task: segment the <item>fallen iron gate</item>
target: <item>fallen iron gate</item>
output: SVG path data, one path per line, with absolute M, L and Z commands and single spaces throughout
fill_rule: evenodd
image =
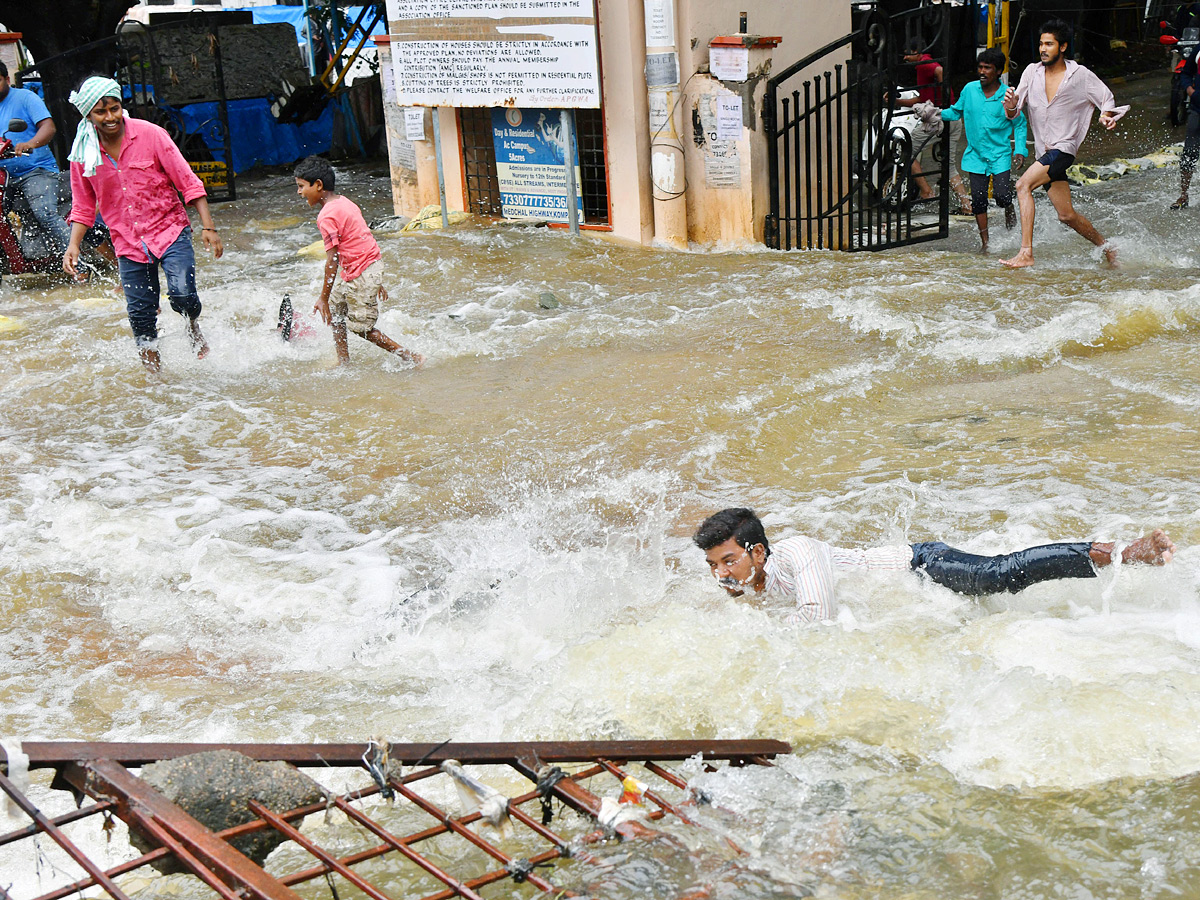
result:
M 45 101 L 58 130 L 53 143 L 56 157 L 65 167 L 67 149 L 82 117 L 67 98 L 84 78 L 95 73 L 113 77 L 122 87 L 124 109 L 133 117 L 148 120 L 164 128 L 206 187 L 209 201 L 236 200 L 226 89 L 218 24 L 202 11 L 177 21 L 148 27 L 128 22 L 118 33 L 40 61 L 16 74 L 41 82 Z M 179 107 L 198 103 L 214 103 L 214 114 L 200 124 L 190 126 Z M 220 144 L 224 160 L 216 160 L 205 138 Z
M 763 113 L 768 149 L 770 208 L 765 225 L 765 242 L 776 249 L 878 250 L 947 237 L 948 232 L 950 159 L 948 128 L 938 136 L 918 127 L 919 119 L 908 107 L 898 107 L 895 101 L 917 96 L 898 85 L 915 81 L 915 71 L 904 60 L 905 50 L 917 48 L 943 67 L 942 83 L 923 88 L 939 106 L 950 105 L 941 88 L 950 81 L 950 4 L 936 4 L 892 15 L 873 9 L 857 30 L 800 60 L 767 81 Z M 937 170 L 922 173 L 939 187 L 935 203 L 923 204 L 914 188 L 912 166 L 923 154 L 932 156 Z
M 769 760 L 792 749 L 778 740 L 394 744 L 126 744 L 23 742 L 19 754 L 0 753 L 0 796 L 6 794 L 30 823 L 0 836 L 0 858 L 15 858 L 7 847 L 48 836 L 63 853 L 57 866 L 38 845 L 33 848 L 39 866 L 55 870 L 57 885 L 38 893 L 35 900 L 66 900 L 96 886 L 114 900 L 129 900 L 118 879 L 144 867 L 192 873 L 223 900 L 300 900 L 293 887 L 324 878 L 337 899 L 333 876 L 374 900 L 399 900 L 394 889 L 386 893 L 379 886 L 411 885 L 405 896 L 444 900 L 457 896 L 477 899 L 481 888 L 507 879 L 559 897 L 578 895 L 551 882 L 553 862 L 573 858 L 583 865 L 599 862 L 585 848 L 605 838 L 664 838 L 655 824 L 669 815 L 689 828 L 702 828 L 689 806 L 705 802 L 667 762 L 699 758 L 707 765 L 770 765 Z M 215 751 L 231 752 L 247 762 L 282 762 L 339 783 L 335 790 L 317 782 L 321 800 L 275 810 L 258 789 L 241 804 L 239 824 L 213 830 L 149 783 L 146 766 L 172 761 L 191 766 Z M 109 833 L 114 815 L 126 823 L 133 845 L 152 847 L 135 858 L 104 867 L 84 848 L 80 822 L 101 816 Z M 74 792 L 80 808 L 57 816 L 43 815 L 18 783 L 29 770 L 54 769 L 52 787 Z M 483 801 L 478 811 L 453 817 L 440 806 L 449 778 L 455 787 L 475 780 Z M 276 842 L 289 842 L 289 852 L 271 857 L 270 873 L 235 844 L 253 834 L 273 832 Z M 300 831 L 304 817 L 336 810 L 345 816 L 345 828 Z M 470 826 L 482 819 L 492 825 L 507 823 L 516 833 L 502 840 L 489 840 Z M 518 796 L 505 796 L 482 780 L 511 779 L 514 772 L 527 786 Z M 593 777 L 624 788 L 620 803 L 593 793 Z M 551 831 L 554 800 L 580 815 Z M 198 817 L 233 808 L 226 799 L 204 798 Z M 403 808 L 362 803 L 380 796 L 408 801 Z M 18 900 L 10 884 L 0 887 L 0 900 Z M 734 854 L 744 853 L 729 838 L 715 835 Z M 80 869 L 82 878 L 65 871 L 67 859 Z M 185 775 L 177 768 L 166 780 L 178 783 Z M 436 846 L 441 836 L 466 844 Z M 491 774 L 468 776 L 465 765 Z M 354 768 L 369 775 L 354 785 Z M 430 841 L 436 848 L 423 852 L 415 846 Z M 536 817 L 521 807 L 539 803 Z

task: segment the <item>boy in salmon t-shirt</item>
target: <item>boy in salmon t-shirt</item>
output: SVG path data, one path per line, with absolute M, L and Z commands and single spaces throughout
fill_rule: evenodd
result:
M 317 220 L 327 254 L 322 290 L 313 310 L 332 327 L 339 366 L 349 362 L 347 331 L 352 331 L 385 350 L 419 366 L 425 360 L 421 354 L 403 348 L 376 328 L 380 300 L 386 300 L 388 295 L 382 283 L 383 269 L 380 250 L 358 206 L 342 195 L 334 193 L 335 174 L 330 162 L 313 155 L 299 163 L 293 171 L 299 193 L 310 205 L 320 207 Z M 341 279 L 336 277 L 340 265 Z

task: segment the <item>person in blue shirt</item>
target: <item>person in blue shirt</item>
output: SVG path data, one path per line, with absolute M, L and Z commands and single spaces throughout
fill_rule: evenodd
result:
M 1027 124 L 1023 113 L 1009 120 L 1003 106 L 1004 91 L 999 78 L 1006 61 L 1003 53 L 994 47 L 979 53 L 977 64 L 978 80 L 966 84 L 955 104 L 941 111 L 940 116 L 943 121 L 963 120 L 968 145 L 960 168 L 970 176 L 972 212 L 976 219 L 984 252 L 988 250 L 989 237 L 987 212 L 989 179 L 996 203 L 1005 210 L 1005 224 L 1010 231 L 1017 222 L 1011 174 L 1012 167 L 1024 167 L 1027 136 Z
M 48 145 L 56 133 L 56 127 L 45 104 L 38 95 L 27 89 L 12 87 L 7 66 L 0 61 L 0 128 L 14 143 L 15 158 L 0 160 L 0 168 L 7 170 L 10 190 L 16 190 L 46 237 L 53 255 L 60 258 L 68 244 L 70 232 L 64 217 L 58 213 L 59 168 Z M 22 119 L 28 127 L 18 132 L 8 132 L 7 125 L 13 119 Z

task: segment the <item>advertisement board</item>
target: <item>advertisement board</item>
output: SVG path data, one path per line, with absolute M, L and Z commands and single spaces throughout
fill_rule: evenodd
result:
M 594 0 L 387 0 L 388 23 L 397 103 L 404 106 L 600 108 L 600 92 Z
M 554 222 L 568 222 L 565 144 L 559 112 L 532 108 L 497 108 L 492 110 L 492 123 L 499 187 L 501 193 L 502 215 L 506 218 L 534 218 Z M 577 209 L 582 220 L 582 198 L 578 187 L 581 183 L 577 148 L 574 157 Z

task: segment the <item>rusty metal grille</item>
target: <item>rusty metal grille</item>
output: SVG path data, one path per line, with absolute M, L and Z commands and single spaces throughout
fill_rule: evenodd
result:
M 576 131 L 578 140 L 584 213 L 584 221 L 588 224 L 609 224 L 609 214 L 603 113 L 601 109 L 576 109 L 575 114 Z
M 459 113 L 459 125 L 465 174 L 468 212 L 486 216 L 500 216 L 502 212 L 490 108 L 460 108 Z
M 8 775 L 9 766 L 0 751 L 0 790 L 18 806 L 29 824 L 0 836 L 0 856 L 48 836 L 59 849 L 62 865 L 53 865 L 55 886 L 31 895 L 0 886 L 0 900 L 62 900 L 97 886 L 113 900 L 128 900 L 115 879 L 166 862 L 199 878 L 221 900 L 300 900 L 295 888 L 322 879 L 331 897 L 364 895 L 375 900 L 480 898 L 482 889 L 503 881 L 523 895 L 580 896 L 559 883 L 560 867 L 599 865 L 587 848 L 603 840 L 662 837 L 656 823 L 669 816 L 689 828 L 699 828 L 687 809 L 703 800 L 668 763 L 699 757 L 706 766 L 764 764 L 791 747 L 775 740 L 747 741 L 548 742 L 513 744 L 368 744 L 274 745 L 23 743 L 29 770 L 54 769 L 52 788 L 73 791 L 81 808 L 52 818 L 43 815 Z M 161 760 L 185 761 L 212 750 L 232 750 L 249 760 L 286 762 L 319 782 L 325 801 L 276 811 L 249 797 L 243 823 L 214 832 L 131 771 Z M 99 816 L 107 833 L 114 815 L 154 849 L 105 869 L 83 849 L 89 820 L 93 843 Z M 502 799 L 500 804 L 463 814 L 450 812 L 456 792 L 453 759 Z M 284 839 L 263 868 L 231 845 L 231 840 L 271 829 Z M 499 839 L 480 820 L 497 821 L 511 832 Z M 599 796 L 626 785 L 621 803 Z M 641 784 L 636 795 L 628 796 L 630 775 Z M 39 862 L 45 855 L 40 846 L 33 849 Z

